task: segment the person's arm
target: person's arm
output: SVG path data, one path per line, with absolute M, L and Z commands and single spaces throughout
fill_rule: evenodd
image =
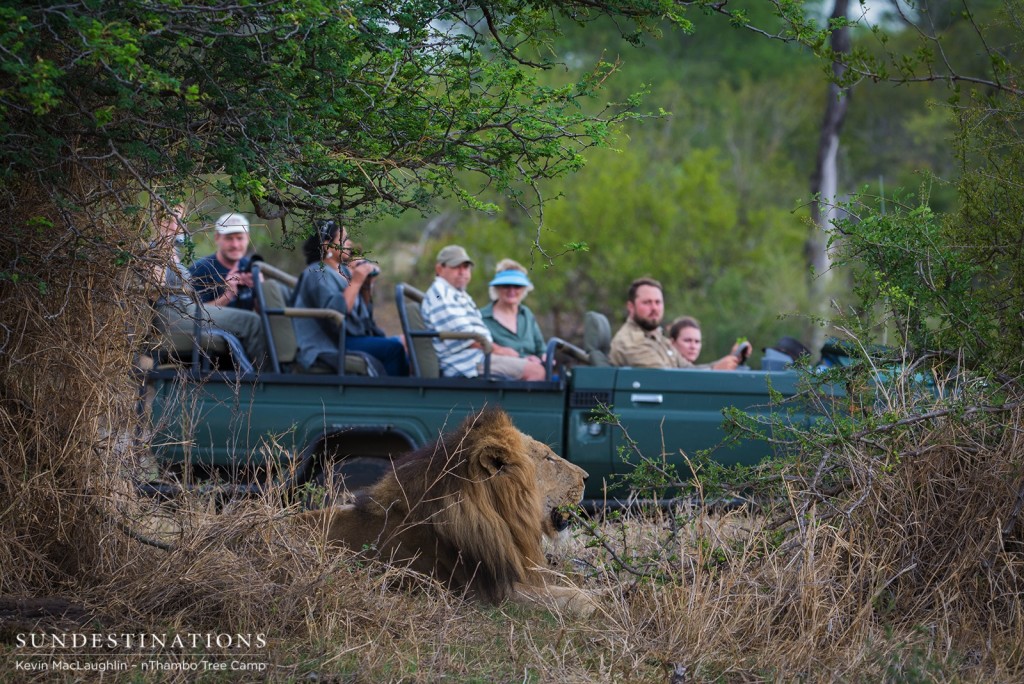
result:
M 656 368 L 677 367 L 675 366 L 666 366 L 664 357 L 649 347 L 639 347 L 621 355 L 625 362 L 616 365 L 621 365 L 639 368 Z
M 364 259 L 353 262 L 351 266 L 346 266 L 345 271 L 341 273 L 344 279 L 347 275 L 348 282 L 345 288 L 344 293 L 347 311 L 353 311 L 356 306 L 356 300 L 360 295 L 360 291 L 363 284 L 369 275 L 375 271 L 379 270 L 376 264 L 367 260 Z
M 610 363 L 614 366 L 625 366 L 629 365 L 626 350 L 622 342 L 620 334 L 617 333 L 612 339 L 608 355 Z
M 441 295 L 442 289 L 430 288 L 421 306 L 421 312 L 425 324 L 437 331 L 452 332 L 472 332 L 479 333 L 489 339 L 494 339 L 476 308 L 471 309 L 450 294 Z M 448 340 L 444 342 L 451 354 L 467 348 L 481 348 L 480 344 L 473 340 Z
M 459 332 L 471 332 L 480 334 L 492 341 L 495 354 L 499 347 L 505 351 L 500 353 L 500 355 L 510 355 L 519 356 L 515 351 L 501 345 L 493 344 L 493 337 L 488 327 L 484 324 L 482 319 L 476 310 L 471 310 L 465 307 L 459 307 L 458 315 L 453 320 L 452 326 L 447 329 Z M 481 348 L 481 344 L 473 340 L 472 345 L 476 348 Z
M 308 271 L 301 284 L 302 289 L 302 300 L 307 307 L 313 308 L 332 309 L 344 315 L 348 314 L 348 291 L 352 289 L 344 278 L 339 278 L 325 269 L 312 269 Z
M 238 298 L 238 289 L 241 283 L 236 276 L 237 271 L 232 271 L 226 276 L 223 287 L 215 286 L 206 290 L 206 292 L 212 294 L 220 289 L 221 293 L 215 296 L 207 302 L 215 306 L 228 307 Z
M 441 331 L 458 332 L 471 332 L 480 333 L 491 339 L 491 334 L 478 311 L 470 308 L 457 300 L 453 299 L 439 302 L 438 306 L 432 308 L 430 312 L 430 318 L 434 328 Z
M 512 348 L 501 345 L 495 342 L 492 342 L 492 353 L 501 356 L 509 356 L 518 358 L 520 356 L 518 352 Z M 472 344 L 477 348 L 481 348 L 481 345 L 477 341 Z
M 730 354 L 709 365 L 711 369 L 718 370 L 725 370 L 729 371 L 734 370 L 747 360 L 750 354 L 752 346 L 749 342 L 743 341 L 735 344 L 730 352 Z
M 730 354 L 710 364 L 710 368 L 714 370 L 724 370 L 729 371 L 734 370 L 738 367 L 739 363 L 738 357 L 732 354 Z

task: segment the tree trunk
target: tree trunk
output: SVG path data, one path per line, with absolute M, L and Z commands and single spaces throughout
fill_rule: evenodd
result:
M 837 215 L 838 174 L 837 161 L 841 131 L 849 104 L 850 88 L 837 85 L 847 68 L 840 60 L 851 51 L 849 28 L 843 27 L 832 31 L 830 45 L 838 58 L 832 65 L 833 80 L 829 83 L 825 111 L 818 148 L 815 171 L 811 180 L 813 226 L 805 247 L 809 278 L 808 290 L 811 310 L 816 316 L 828 317 L 832 275 L 827 233 Z M 810 324 L 806 336 L 810 349 L 821 349 L 826 334 L 820 325 Z M 834 0 L 832 19 L 845 18 L 849 0 Z

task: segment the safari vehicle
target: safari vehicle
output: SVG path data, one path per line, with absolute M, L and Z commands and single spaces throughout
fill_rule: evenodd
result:
M 294 278 L 266 264 L 256 264 L 253 270 L 269 277 L 256 291 L 273 358 L 258 376 L 225 359 L 200 353 L 198 334 L 192 359 L 162 359 L 146 376 L 154 425 L 153 445 L 159 460 L 173 471 L 187 472 L 193 477 L 212 477 L 244 489 L 263 487 L 269 478 L 285 478 L 293 486 L 326 481 L 328 473 L 351 490 L 366 485 L 391 466 L 392 459 L 436 439 L 439 433 L 458 425 L 469 412 L 500 404 L 522 431 L 550 445 L 556 453 L 589 471 L 586 498 L 596 500 L 621 496 L 616 477 L 631 472 L 641 455 L 657 459 L 663 454 L 685 472 L 684 456 L 717 446 L 723 439 L 723 408 L 734 407 L 759 415 L 772 411 L 770 391 L 787 397 L 796 391 L 797 374 L 793 371 L 738 370 L 731 372 L 626 368 L 607 365 L 606 355 L 611 335 L 607 319 L 599 313 L 587 313 L 584 349 L 554 337 L 547 346 L 547 380 L 538 382 L 440 377 L 431 339 L 460 336 L 426 329 L 418 313 L 423 294 L 405 283 L 396 286 L 396 301 L 410 357 L 411 377 L 391 377 L 377 373 L 373 360 L 345 352 L 343 333 L 339 345 L 346 362 L 342 372 L 299 372 L 295 366 L 296 345 L 290 319 L 300 316 L 328 317 L 343 326 L 340 314 L 330 311 L 267 307 L 263 289 L 274 281 L 294 287 Z M 753 464 L 773 453 L 767 442 L 748 440 L 714 451 L 713 458 L 726 464 Z M 603 407 L 617 416 L 624 431 L 598 417 Z M 575 359 L 573 367 L 551 365 L 557 353 Z

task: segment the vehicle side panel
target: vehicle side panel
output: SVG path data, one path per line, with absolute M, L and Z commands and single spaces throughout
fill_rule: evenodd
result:
M 557 452 L 562 451 L 563 391 L 557 383 L 486 383 L 482 381 L 427 381 L 403 378 L 347 379 L 343 385 L 331 376 L 286 376 L 268 376 L 259 382 L 235 382 L 233 376 L 211 377 L 201 382 L 178 382 L 171 378 L 150 378 L 157 393 L 153 409 L 157 429 L 154 443 L 162 460 L 173 462 L 189 461 L 227 469 L 264 461 L 269 455 L 285 466 L 326 434 L 350 432 L 400 432 L 418 446 L 435 440 L 440 433 L 458 425 L 466 415 L 487 406 L 500 405 L 513 415 L 519 429 L 550 445 Z
M 693 456 L 699 451 L 718 447 L 727 436 L 723 426 L 725 408 L 734 407 L 756 416 L 779 415 L 778 407 L 773 408 L 770 401 L 770 388 L 786 397 L 796 392 L 797 373 L 790 371 L 769 372 L 741 370 L 729 372 L 691 369 L 677 370 L 621 369 L 616 379 L 614 394 L 615 411 L 642 455 L 648 458 L 658 458 L 663 454 L 683 472 L 687 472 L 683 455 Z M 752 465 L 773 454 L 770 445 L 762 441 L 746 439 L 713 451 L 715 460 L 727 465 Z M 621 431 L 616 431 L 612 447 L 617 451 L 622 447 L 625 458 L 614 458 L 615 472 L 628 472 L 640 458 L 629 446 Z

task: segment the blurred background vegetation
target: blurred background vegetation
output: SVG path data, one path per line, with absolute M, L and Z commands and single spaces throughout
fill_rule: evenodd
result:
M 706 357 L 723 352 L 739 335 L 752 339 L 759 350 L 783 335 L 810 338 L 806 241 L 815 228 L 810 220 L 811 181 L 826 95 L 821 62 L 799 44 L 752 38 L 750 32 L 723 21 L 705 21 L 691 35 L 667 25 L 660 37 L 632 45 L 611 19 L 601 19 L 582 28 L 566 21 L 556 48 L 563 65 L 540 74 L 541 83 L 554 87 L 573 82 L 599 59 L 618 64 L 621 71 L 608 80 L 594 109 L 641 95 L 646 119 L 626 123 L 609 149 L 591 149 L 580 172 L 541 183 L 544 192 L 555 199 L 539 214 L 529 187 L 511 200 L 482 193 L 493 204 L 489 212 L 472 211 L 453 201 L 435 204 L 433 213 L 410 212 L 350 228 L 355 237 L 385 268 L 377 290 L 378 316 L 395 333 L 391 296 L 393 284 L 404 279 L 424 289 L 433 277 L 433 257 L 439 247 L 452 241 L 466 246 L 478 267 L 469 290 L 479 304 L 486 302 L 486 284 L 498 259 L 511 256 L 529 267 L 536 289 L 526 302 L 538 316 L 545 334 L 579 340 L 583 312 L 592 308 L 607 313 L 615 327 L 624 317 L 624 295 L 630 280 L 650 274 L 666 285 L 666 320 L 688 313 L 703 321 Z M 839 157 L 839 197 L 862 192 L 880 204 L 924 190 L 932 209 L 945 212 L 954 206 L 959 169 L 950 140 L 954 129 L 953 89 L 942 83 L 910 86 L 864 80 L 854 85 Z M 271 261 L 293 272 L 302 268 L 301 254 L 276 223 L 254 220 L 254 248 Z M 253 210 L 211 198 L 193 222 L 199 254 L 210 252 L 209 224 L 222 210 Z M 968 41 L 946 43 L 948 61 L 965 67 L 978 58 Z M 836 303 L 851 301 L 849 276 L 837 272 L 829 285 Z M 884 48 L 896 52 L 917 38 L 884 22 L 891 34 Z M 869 51 L 884 49 L 868 29 L 854 33 L 854 45 Z M 960 19 L 941 3 L 920 10 L 955 25 Z M 764 9 L 750 8 L 752 22 L 768 28 L 780 23 Z

